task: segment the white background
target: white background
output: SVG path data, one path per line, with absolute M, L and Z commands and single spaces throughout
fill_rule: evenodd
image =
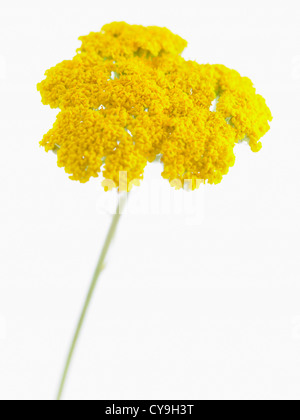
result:
M 106 199 L 98 179 L 84 185 L 70 181 L 62 169 L 56 167 L 55 156 L 38 147 L 39 141 L 55 120 L 56 111 L 42 105 L 36 87 L 46 69 L 65 59 L 71 58 L 79 45 L 78 36 L 99 30 L 103 24 L 121 20 L 136 24 L 166 26 L 190 42 L 184 56 L 202 63 L 222 63 L 253 79 L 258 92 L 266 98 L 274 117 L 271 130 L 263 140 L 263 149 L 256 155 L 245 144 L 236 148 L 236 164 L 220 185 L 204 187 L 200 192 L 199 218 L 188 221 L 185 212 L 162 214 L 140 214 L 124 216 L 104 272 L 95 294 L 76 352 L 65 393 L 66 399 L 300 399 L 300 363 L 299 170 L 300 8 L 298 1 L 212 1 L 123 1 L 0 1 L 0 126 L 1 150 L 0 176 L 1 192 L 0 223 L 0 399 L 53 399 L 71 337 L 110 219 L 102 210 Z M 143 200 L 158 169 L 148 170 L 145 181 L 133 198 Z

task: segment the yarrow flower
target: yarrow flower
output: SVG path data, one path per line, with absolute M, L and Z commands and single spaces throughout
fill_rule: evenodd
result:
M 191 180 L 193 189 L 199 186 L 199 180 L 210 183 L 219 183 L 235 161 L 234 146 L 243 139 L 248 141 L 252 151 L 257 152 L 261 147 L 260 139 L 268 130 L 272 117 L 263 97 L 257 94 L 251 80 L 222 65 L 201 65 L 194 61 L 187 61 L 180 55 L 188 43 L 166 28 L 131 25 L 124 22 L 116 22 L 103 26 L 100 32 L 80 37 L 82 44 L 73 59 L 64 61 L 46 71 L 46 77 L 38 86 L 44 104 L 61 110 L 52 128 L 43 138 L 40 144 L 48 151 L 57 151 L 58 166 L 65 168 L 71 179 L 85 183 L 92 177 L 98 177 L 100 172 L 112 184 L 103 183 L 106 189 L 119 186 L 119 171 L 126 171 L 129 185 L 142 180 L 145 166 L 157 158 L 163 163 L 162 176 L 177 187 L 183 186 L 184 180 Z
M 187 61 L 181 55 L 188 42 L 165 28 L 130 25 L 124 22 L 115 22 L 102 27 L 100 32 L 81 37 L 82 44 L 73 59 L 64 61 L 46 71 L 46 77 L 38 86 L 44 104 L 60 110 L 53 126 L 40 142 L 47 152 L 54 151 L 57 155 L 58 166 L 63 167 L 71 179 L 84 183 L 101 174 L 104 179 L 102 183 L 105 190 L 116 188 L 121 192 L 130 190 L 133 184 L 138 185 L 143 178 L 144 170 L 148 162 L 159 160 L 163 166 L 162 177 L 168 180 L 173 187 L 180 189 L 187 185 L 189 189 L 196 189 L 202 183 L 218 184 L 235 161 L 234 148 L 238 142 L 247 141 L 254 152 L 260 151 L 261 145 L 260 139 L 269 129 L 269 123 L 272 119 L 271 113 L 262 96 L 257 94 L 251 80 L 222 65 L 201 65 L 194 61 Z M 104 266 L 106 257 L 127 199 L 127 194 L 119 194 L 119 203 L 110 225 L 81 313 L 72 341 L 61 380 L 57 398 L 61 399 L 74 351 L 96 284 Z M 125 174 L 125 180 L 119 174 Z

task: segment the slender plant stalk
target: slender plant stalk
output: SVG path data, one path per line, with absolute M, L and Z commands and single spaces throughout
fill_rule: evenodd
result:
M 127 194 L 122 193 L 124 194 L 120 194 L 119 201 L 115 215 L 114 215 L 103 246 L 96 268 L 88 291 L 81 313 L 74 335 L 68 355 L 63 373 L 61 379 L 59 389 L 57 396 L 57 400 L 61 400 L 62 394 L 72 359 L 72 358 L 82 327 L 94 290 L 100 275 L 103 269 L 108 250 L 114 237 L 118 223 L 120 219 L 123 209 L 127 199 Z

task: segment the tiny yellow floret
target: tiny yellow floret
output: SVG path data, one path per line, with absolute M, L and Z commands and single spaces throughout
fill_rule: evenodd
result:
M 176 188 L 183 188 L 185 180 L 190 180 L 192 189 L 199 187 L 202 182 L 219 183 L 235 161 L 234 146 L 241 141 L 246 140 L 254 153 L 261 149 L 260 139 L 269 129 L 269 123 L 272 119 L 271 113 L 263 98 L 257 94 L 251 80 L 222 65 L 201 65 L 193 61 L 187 61 L 180 55 L 188 43 L 166 28 L 131 25 L 124 22 L 115 22 L 102 27 L 100 32 L 81 37 L 82 44 L 73 59 L 64 61 L 46 71 L 46 77 L 38 86 L 44 104 L 60 110 L 52 129 L 44 136 L 40 144 L 47 150 L 57 152 L 58 167 L 63 167 L 72 179 L 84 183 L 102 173 L 104 178 L 103 185 L 107 191 L 119 186 L 119 172 L 126 172 L 128 185 L 137 185 L 143 176 L 145 166 L 159 157 L 163 167 L 162 176 Z

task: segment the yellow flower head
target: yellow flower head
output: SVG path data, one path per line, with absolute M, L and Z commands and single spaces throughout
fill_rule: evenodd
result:
M 100 32 L 81 37 L 82 44 L 73 59 L 64 61 L 46 71 L 46 77 L 38 86 L 44 104 L 61 110 L 51 130 L 43 137 L 41 144 L 45 149 L 57 152 L 58 166 L 65 168 L 71 179 L 85 183 L 92 177 L 98 177 L 101 172 L 106 180 L 103 185 L 108 189 L 108 180 L 114 187 L 119 187 L 119 172 L 127 172 L 128 183 L 136 183 L 143 178 L 144 169 L 147 163 L 159 158 L 163 165 L 162 176 L 178 188 L 183 185 L 184 180 L 190 180 L 193 189 L 199 186 L 199 180 L 218 184 L 235 161 L 233 149 L 236 143 L 246 139 L 254 153 L 261 148 L 260 138 L 268 131 L 272 116 L 263 98 L 257 94 L 251 81 L 222 65 L 200 65 L 193 61 L 186 61 L 180 55 L 188 43 L 165 28 L 130 25 L 123 22 L 115 22 L 102 27 Z

